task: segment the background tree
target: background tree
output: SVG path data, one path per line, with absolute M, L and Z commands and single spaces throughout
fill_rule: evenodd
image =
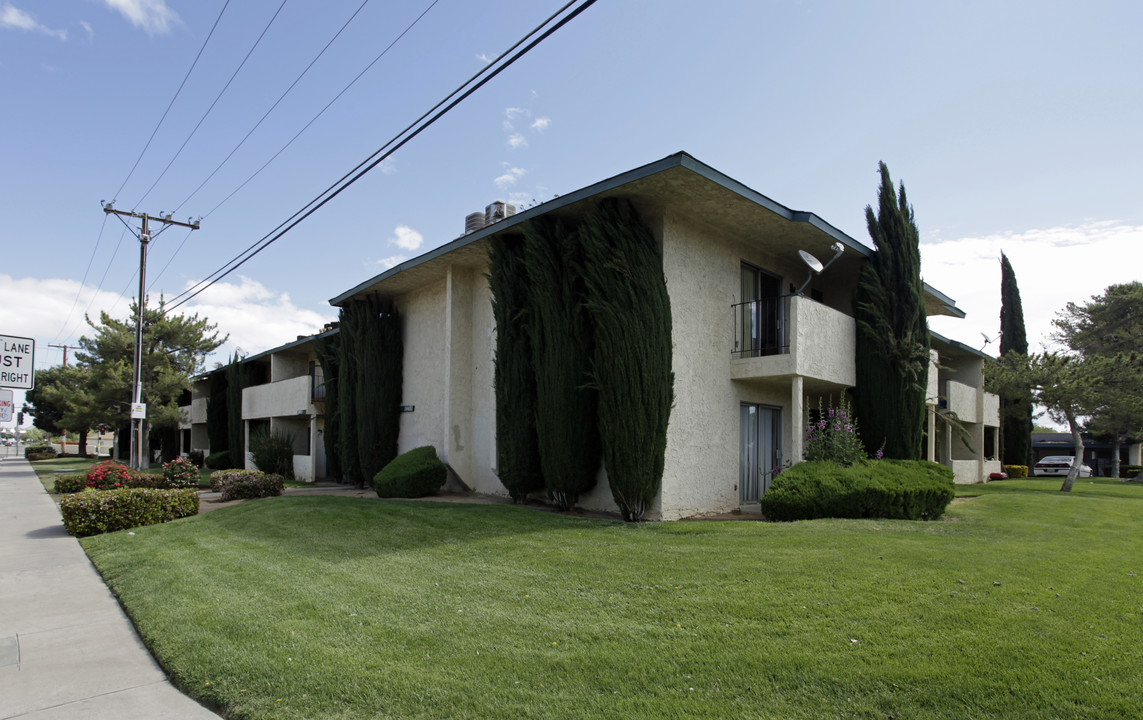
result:
M 1143 347 L 1143 283 L 1137 282 L 1109 286 L 1102 295 L 1095 296 L 1082 305 L 1070 301 L 1054 321 L 1053 340 L 1064 345 L 1081 358 L 1088 359 L 1103 358 L 1110 362 L 1115 375 L 1123 376 L 1096 388 L 1098 398 L 1088 423 L 1089 432 L 1111 438 L 1113 446 L 1112 476 L 1119 476 L 1119 445 L 1143 435 L 1143 385 L 1130 381 L 1136 351 Z
M 497 475 L 515 503 L 523 503 L 530 493 L 545 488 L 540 456 L 536 425 L 537 394 L 528 303 L 529 276 L 524 256 L 524 238 L 514 235 L 509 237 L 495 236 L 490 240 L 488 280 L 496 329 L 494 364 L 494 382 L 496 402 L 496 431 Z
M 165 302 L 161 297 L 157 307 L 148 306 L 143 315 L 143 347 L 142 368 L 143 400 L 147 405 L 144 437 L 148 437 L 148 428 L 177 428 L 181 418 L 177 400 L 191 386 L 191 378 L 204 369 L 205 357 L 225 342 L 226 337 L 219 338 L 215 325 L 195 315 L 166 315 Z M 128 422 L 132 391 L 136 319 L 139 305 L 133 302 L 127 320 L 117 320 L 102 311 L 98 324 L 88 319 L 93 335 L 80 337 L 77 363 L 90 369 L 95 401 L 107 409 L 119 424 Z
M 373 295 L 346 305 L 340 335 L 352 337 L 356 361 L 354 397 L 355 403 L 357 454 L 361 477 L 366 484 L 371 483 L 376 474 L 397 456 L 402 380 L 403 346 L 398 313 L 391 300 Z
M 886 458 L 915 460 L 921 458 L 926 406 L 926 393 L 930 342 L 924 303 L 924 291 L 920 271 L 919 233 L 902 182 L 899 193 L 895 193 L 887 166 L 882 161 L 879 165 L 881 181 L 877 214 L 869 205 L 866 209 L 867 226 L 876 250 L 862 269 L 855 294 L 855 318 L 857 327 L 855 404 L 858 417 L 862 418 L 861 433 L 865 448 L 883 448 Z
M 578 502 L 579 496 L 592 488 L 596 482 L 601 460 L 596 411 L 597 397 L 590 374 L 594 346 L 590 319 L 585 304 L 586 294 L 583 278 L 583 250 L 576 228 L 557 218 L 541 217 L 525 225 L 525 259 L 529 272 L 529 300 L 534 369 L 536 373 L 537 404 L 544 409 L 535 416 L 542 469 L 547 489 L 559 510 L 569 510 Z
M 36 387 L 26 392 L 26 409 L 33 414 L 35 426 L 51 434 L 58 434 L 69 428 L 78 435 L 80 455 L 85 453 L 87 439 L 90 429 L 113 420 L 113 414 L 97 401 L 95 390 L 92 385 L 90 368 L 74 366 L 58 366 L 37 372 Z
M 1033 409 L 1028 390 L 1014 391 L 1000 395 L 1001 434 L 1003 463 L 1030 466 L 1033 462 L 1032 443 Z M 1015 275 L 1008 258 L 1002 253 L 1000 259 L 1002 276 L 1001 282 L 1000 345 L 1001 356 L 1011 352 L 1027 355 L 1028 347 L 1021 299 Z
M 355 324 L 356 314 L 348 306 L 340 308 L 339 317 L 339 336 L 337 361 L 338 373 L 337 387 L 338 425 L 338 454 L 341 470 L 347 482 L 357 487 L 364 487 L 366 481 L 360 470 L 357 436 L 357 403 L 358 363 L 359 353 Z
M 997 364 L 986 366 L 989 384 L 1002 392 L 1029 388 L 1035 403 L 1046 408 L 1051 419 L 1068 424 L 1075 448 L 1075 460 L 1060 489 L 1064 492 L 1070 491 L 1078 474 L 1085 450 L 1081 422 L 1083 418 L 1097 413 L 1109 391 L 1138 394 L 1138 389 L 1143 383 L 1143 359 L 1134 353 L 1111 356 L 1084 356 L 1055 353 L 1027 355 L 1011 352 L 1001 357 Z
M 659 492 L 664 468 L 668 425 L 673 399 L 671 310 L 657 241 L 628 201 L 607 198 L 588 218 L 580 230 L 585 254 L 584 271 L 588 309 L 592 317 L 595 345 L 593 375 L 599 395 L 598 420 L 603 456 L 612 495 L 626 521 L 640 520 Z

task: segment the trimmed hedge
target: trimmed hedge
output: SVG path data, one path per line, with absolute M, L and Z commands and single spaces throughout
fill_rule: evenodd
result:
M 197 514 L 199 505 L 198 494 L 193 490 L 168 490 L 137 488 L 126 488 L 114 490 L 98 490 L 90 489 L 61 499 L 59 505 L 66 531 L 73 536 L 86 536 L 160 523 Z
M 1003 470 L 1007 475 L 1009 479 L 1027 478 L 1029 468 L 1025 465 L 1003 465 Z
M 380 498 L 412 498 L 430 495 L 440 490 L 447 478 L 447 467 L 438 459 L 435 449 L 431 446 L 421 446 L 398 456 L 378 472 L 373 479 L 374 488 Z
M 211 473 L 210 480 L 211 490 L 221 494 L 220 500 L 224 502 L 239 499 L 250 499 L 279 496 L 284 493 L 284 480 L 280 475 L 268 474 L 258 470 L 224 470 Z
M 38 446 L 26 446 L 24 450 L 25 459 L 32 461 L 47 459 L 52 459 L 56 457 L 57 453 L 53 447 L 44 445 Z
M 206 456 L 204 462 L 206 467 L 215 470 L 226 470 L 234 467 L 228 450 L 217 451 Z
M 778 475 L 761 499 L 761 510 L 769 521 L 787 521 L 820 518 L 885 518 L 919 520 L 938 520 L 954 496 L 953 472 L 945 466 L 926 461 L 868 460 L 844 467 L 828 462 L 802 462 Z
M 58 494 L 70 494 L 80 492 L 87 488 L 85 475 L 77 473 L 66 475 L 58 475 L 55 477 L 54 492 Z
M 1120 469 L 1120 477 L 1124 479 L 1134 479 L 1143 472 L 1143 466 L 1135 465 L 1123 465 Z

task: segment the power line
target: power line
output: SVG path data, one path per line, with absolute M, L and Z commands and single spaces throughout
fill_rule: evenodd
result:
M 230 1 L 226 0 L 207 37 L 175 93 L 128 174 L 113 197 L 113 201 L 122 191 L 138 166 L 141 160 L 176 100 L 195 67 L 219 23 Z
M 481 87 L 517 61 L 537 45 L 597 1 L 587 0 L 517 52 L 519 47 L 574 4 L 577 0 L 571 0 L 551 16 L 401 132 L 269 233 L 205 279 L 174 298 L 166 309 L 167 313 L 184 304 L 224 277 L 228 275 L 311 215 L 354 183 L 468 97 Z M 514 52 L 512 57 L 500 64 L 505 57 Z M 464 89 L 475 81 L 474 86 Z
M 107 220 L 107 216 L 105 215 L 91 256 L 72 305 L 53 341 L 58 340 L 68 326 L 75 309 L 77 305 L 98 250 L 100 242 L 106 226 Z
M 165 175 L 186 146 L 234 80 L 262 40 L 288 0 L 282 0 L 281 4 L 246 55 L 219 93 L 163 170 L 135 205 L 140 205 Z
M 257 170 L 239 185 L 202 217 L 208 217 L 242 189 L 269 166 L 273 162 L 308 129 L 367 72 L 399 42 L 440 0 L 435 0 L 399 35 L 340 91 L 284 145 Z

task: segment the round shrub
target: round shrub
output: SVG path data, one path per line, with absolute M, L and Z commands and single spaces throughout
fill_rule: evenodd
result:
M 187 458 L 176 458 L 162 465 L 162 476 L 166 487 L 175 489 L 182 488 L 193 488 L 197 487 L 199 476 L 198 470 L 192 461 Z
M 1028 466 L 1024 465 L 1003 465 L 1003 470 L 1009 479 L 1026 478 L 1028 477 Z
M 374 488 L 380 498 L 412 498 L 430 495 L 440 490 L 447 478 L 447 467 L 438 459 L 435 449 L 431 446 L 423 446 L 409 451 L 397 457 L 376 474 L 373 480 Z
M 49 445 L 37 445 L 35 446 L 26 446 L 24 452 L 26 459 L 30 461 L 56 458 L 57 454 L 54 448 Z
M 139 476 L 131 468 L 112 460 L 108 460 L 92 465 L 88 470 L 85 476 L 85 487 L 104 490 L 131 487 L 133 482 L 138 482 Z
M 211 487 L 220 493 L 220 500 L 224 502 L 232 500 L 281 496 L 284 491 L 284 479 L 278 474 L 267 474 L 257 470 L 242 470 L 240 471 L 228 471 L 212 473 L 211 482 Z M 215 475 L 223 475 L 216 480 Z
M 761 500 L 761 510 L 768 520 L 787 521 L 820 518 L 885 518 L 919 520 L 933 520 L 940 517 L 954 496 L 953 472 L 945 466 L 925 461 L 881 460 L 866 460 L 843 468 L 832 462 L 805 462 L 797 464 L 777 476 Z
M 215 470 L 224 470 L 233 468 L 234 464 L 231 460 L 229 450 L 221 450 L 207 455 L 204 461 L 206 467 Z
M 187 458 L 198 468 L 204 468 L 205 459 L 204 452 L 201 450 L 193 450 L 187 454 Z

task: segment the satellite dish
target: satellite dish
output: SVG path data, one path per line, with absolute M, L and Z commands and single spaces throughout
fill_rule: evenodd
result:
M 803 261 L 811 270 L 815 274 L 819 274 L 824 270 L 824 266 L 818 259 L 808 252 L 804 250 L 799 250 L 798 253 Z

